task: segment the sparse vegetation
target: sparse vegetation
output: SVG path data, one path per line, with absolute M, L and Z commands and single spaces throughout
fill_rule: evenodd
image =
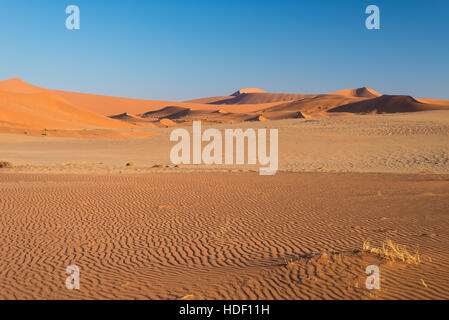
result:
M 373 253 L 391 261 L 397 261 L 402 262 L 408 264 L 418 264 L 422 261 L 417 250 L 414 254 L 409 253 L 406 247 L 402 245 L 396 244 L 391 240 L 387 240 L 382 243 L 382 247 L 380 248 L 373 247 L 368 241 L 364 241 L 362 249 L 367 252 Z
M 154 164 L 152 168 L 163 168 L 163 165 L 157 164 L 155 166 Z
M 47 129 L 45 128 L 42 133 L 43 136 L 48 136 L 49 134 Z
M 7 161 L 0 161 L 0 168 L 12 168 L 13 166 L 13 164 Z
M 136 166 L 135 163 L 131 162 L 126 163 L 126 166 L 129 167 L 135 167 Z

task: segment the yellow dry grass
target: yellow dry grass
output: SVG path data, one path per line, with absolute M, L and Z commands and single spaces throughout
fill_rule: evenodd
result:
M 422 261 L 419 255 L 418 250 L 413 254 L 409 253 L 405 245 L 396 244 L 391 240 L 387 240 L 382 243 L 382 247 L 378 248 L 374 247 L 366 240 L 363 244 L 363 251 L 371 252 L 384 258 L 391 261 L 397 261 L 402 262 L 408 264 L 418 264 Z
M 13 167 L 12 163 L 11 163 L 7 161 L 0 161 L 0 168 L 11 168 Z

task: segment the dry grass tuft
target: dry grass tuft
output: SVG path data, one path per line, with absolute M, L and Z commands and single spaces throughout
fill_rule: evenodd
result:
M 417 250 L 414 254 L 410 254 L 407 250 L 405 246 L 393 243 L 393 240 L 387 240 L 383 242 L 381 248 L 372 247 L 368 241 L 364 241 L 362 249 L 367 252 L 373 253 L 391 261 L 397 261 L 402 262 L 408 264 L 418 264 L 422 261 Z
M 0 168 L 12 168 L 13 166 L 13 164 L 7 161 L 0 161 Z

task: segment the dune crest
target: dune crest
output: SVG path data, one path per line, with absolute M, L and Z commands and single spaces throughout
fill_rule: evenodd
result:
M 381 96 L 381 94 L 377 92 L 372 89 L 365 87 L 361 87 L 363 88 L 351 89 L 345 89 L 332 93 L 334 95 L 339 95 L 347 97 L 357 97 L 372 98 Z
M 327 112 L 342 112 L 360 114 L 364 114 L 375 113 L 379 114 L 384 113 L 395 113 L 416 112 L 420 111 L 443 110 L 448 109 L 448 106 L 434 104 L 422 103 L 410 96 L 394 95 L 384 95 L 379 97 L 372 99 L 351 103 L 331 109 Z
M 3 80 L 5 81 L 0 81 L 0 91 L 25 94 L 41 93 L 46 91 L 45 89 L 35 86 L 26 82 L 19 78 L 11 78 L 13 79 Z
M 0 123 L 8 124 L 9 127 L 15 127 L 33 129 L 78 129 L 99 127 L 114 128 L 125 128 L 129 126 L 120 121 L 113 120 L 103 116 L 87 111 L 69 103 L 63 99 L 53 94 L 47 92 L 31 93 L 0 92 Z
M 261 89 L 257 88 L 245 88 L 237 91 L 230 95 L 233 96 L 238 96 L 242 94 L 255 93 L 267 93 L 267 92 Z
M 355 114 L 413 112 L 445 109 L 449 109 L 449 101 L 429 99 L 418 99 L 408 96 L 381 95 L 370 88 L 345 89 L 329 94 L 294 94 L 272 93 L 256 88 L 241 89 L 231 95 L 196 99 L 189 102 L 181 102 L 133 99 L 46 89 L 30 84 L 18 78 L 0 81 L 0 132 L 23 132 L 41 130 L 75 130 L 120 129 L 138 127 L 153 127 L 181 125 L 188 125 L 193 121 L 202 121 L 206 123 L 235 123 L 249 121 L 260 121 L 337 116 L 347 116 Z

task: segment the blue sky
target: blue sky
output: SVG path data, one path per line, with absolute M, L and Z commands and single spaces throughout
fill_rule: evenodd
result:
M 395 94 L 410 94 L 417 97 L 449 99 L 449 0 L 418 1 L 410 0 L 309 0 L 303 1 L 269 0 L 211 0 L 195 1 L 165 0 L 161 1 L 141 0 L 0 0 L 0 80 L 19 77 L 28 82 L 48 88 L 148 99 L 181 100 L 208 96 L 225 95 L 243 87 L 257 87 L 272 92 L 301 93 L 321 93 L 363 86 L 368 86 L 382 93 Z M 365 25 L 365 8 L 371 4 L 379 5 L 381 12 L 381 30 L 366 30 Z M 65 28 L 65 8 L 71 4 L 79 6 L 81 13 L 81 29 L 70 31 Z

